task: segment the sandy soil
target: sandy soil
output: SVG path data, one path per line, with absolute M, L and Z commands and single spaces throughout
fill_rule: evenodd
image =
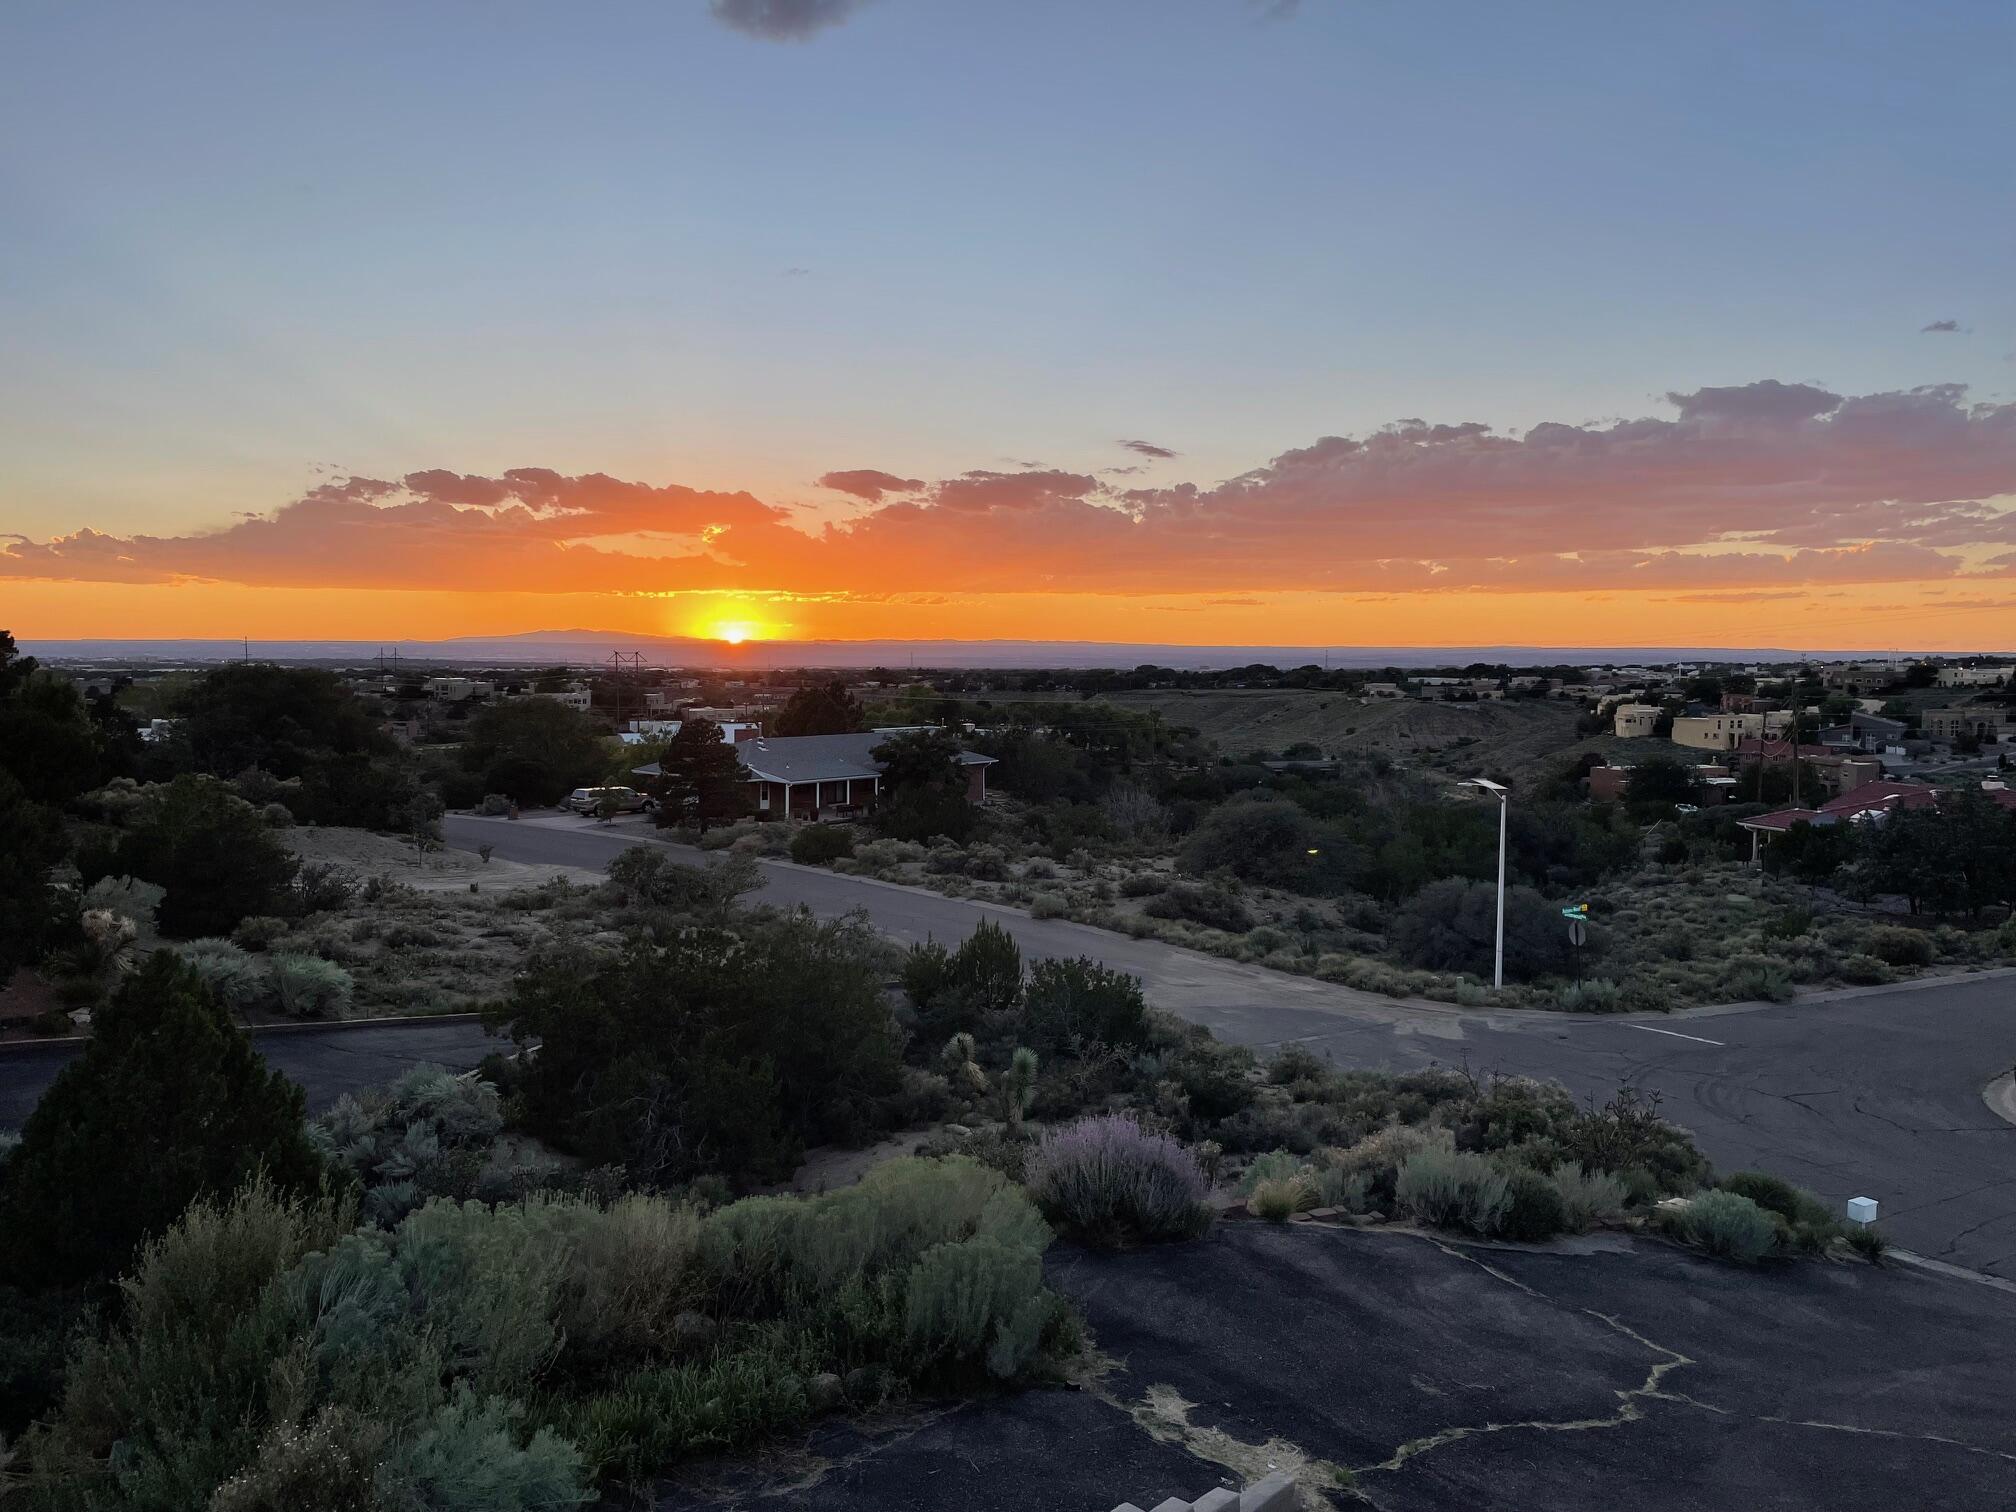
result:
M 284 832 L 287 842 L 301 859 L 337 864 L 361 877 L 378 876 L 427 892 L 466 891 L 471 882 L 478 882 L 486 893 L 535 886 L 557 879 L 590 886 L 606 880 L 602 873 L 584 868 L 494 860 L 486 862 L 473 853 L 443 848 L 423 855 L 404 839 L 351 828 L 303 827 Z

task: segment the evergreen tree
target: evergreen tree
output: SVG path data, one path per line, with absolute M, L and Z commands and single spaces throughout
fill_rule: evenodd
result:
M 686 718 L 675 736 L 667 743 L 660 760 L 661 776 L 657 785 L 657 821 L 663 825 L 695 824 L 703 830 L 711 824 L 730 823 L 748 813 L 752 804 L 747 775 L 734 746 L 723 739 L 720 725 L 703 718 Z
M 832 681 L 794 692 L 776 718 L 774 724 L 775 733 L 781 737 L 854 733 L 865 727 L 862 710 L 844 683 Z
M 96 1014 L 84 1054 L 61 1071 L 23 1128 L 21 1144 L 0 1168 L 0 1260 L 10 1281 L 33 1286 L 71 1284 L 120 1272 L 143 1243 L 164 1231 L 198 1195 L 226 1196 L 259 1170 L 283 1193 L 316 1190 L 323 1168 L 303 1129 L 303 1093 L 282 1074 L 268 1069 L 249 1039 L 191 969 L 169 952 L 158 952 Z

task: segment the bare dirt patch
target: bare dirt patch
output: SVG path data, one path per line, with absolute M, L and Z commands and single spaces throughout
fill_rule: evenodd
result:
M 405 839 L 358 829 L 326 827 L 307 827 L 287 831 L 284 838 L 300 859 L 337 865 L 362 878 L 376 877 L 424 892 L 467 891 L 473 881 L 484 892 L 539 886 L 558 880 L 592 886 L 604 880 L 602 873 L 575 867 L 483 859 L 474 853 L 444 848 L 423 852 Z

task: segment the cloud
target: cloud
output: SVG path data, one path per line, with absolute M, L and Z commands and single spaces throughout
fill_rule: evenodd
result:
M 925 485 L 922 479 L 906 479 L 874 468 L 827 472 L 818 479 L 818 485 L 876 503 L 887 493 L 907 493 L 922 489 Z
M 846 21 L 866 0 L 712 0 L 711 9 L 716 19 L 733 28 L 760 39 L 775 41 L 799 41 Z
M 520 467 L 492 476 L 437 470 L 327 482 L 265 516 L 181 535 L 118 537 L 87 527 L 50 541 L 0 538 L 0 576 L 160 582 L 196 579 L 272 585 L 648 592 L 712 589 L 843 594 L 1081 592 L 1127 595 L 1477 591 L 1752 593 L 2016 575 L 2016 404 L 1972 403 L 1958 384 L 1849 397 L 1808 383 L 1765 382 L 1673 392 L 1668 413 L 1596 424 L 1543 423 L 1513 434 L 1477 422 L 1406 419 L 1364 436 L 1324 436 L 1219 484 L 1142 487 L 1057 468 L 979 469 L 934 482 L 867 468 L 826 473 L 819 482 L 869 506 L 847 520 L 798 528 L 791 513 L 751 496 Z
M 1259 598 L 1249 597 L 1223 597 L 1204 600 L 1207 605 L 1233 607 L 1261 607 L 1265 602 Z
M 1117 442 L 1119 446 L 1145 457 L 1160 460 L 1174 459 L 1179 455 L 1176 451 L 1144 440 L 1136 439 L 1124 439 Z
M 1957 320 L 1951 319 L 1941 319 L 1929 323 L 1921 328 L 1921 333 L 1959 333 L 1961 328 Z
M 1671 596 L 1661 601 L 1671 603 L 1702 604 L 1742 604 L 1803 598 L 1807 596 L 1802 590 L 1757 590 L 1753 591 L 1688 593 Z M 1826 597 L 1840 596 L 1831 591 Z

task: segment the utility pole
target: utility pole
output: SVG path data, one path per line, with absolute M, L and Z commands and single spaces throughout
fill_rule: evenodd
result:
M 1501 784 L 1482 777 L 1467 780 L 1464 785 L 1475 786 L 1493 794 L 1500 803 L 1499 844 L 1494 955 L 1494 988 L 1502 989 L 1503 983 L 1506 880 L 1507 821 L 1509 789 Z

